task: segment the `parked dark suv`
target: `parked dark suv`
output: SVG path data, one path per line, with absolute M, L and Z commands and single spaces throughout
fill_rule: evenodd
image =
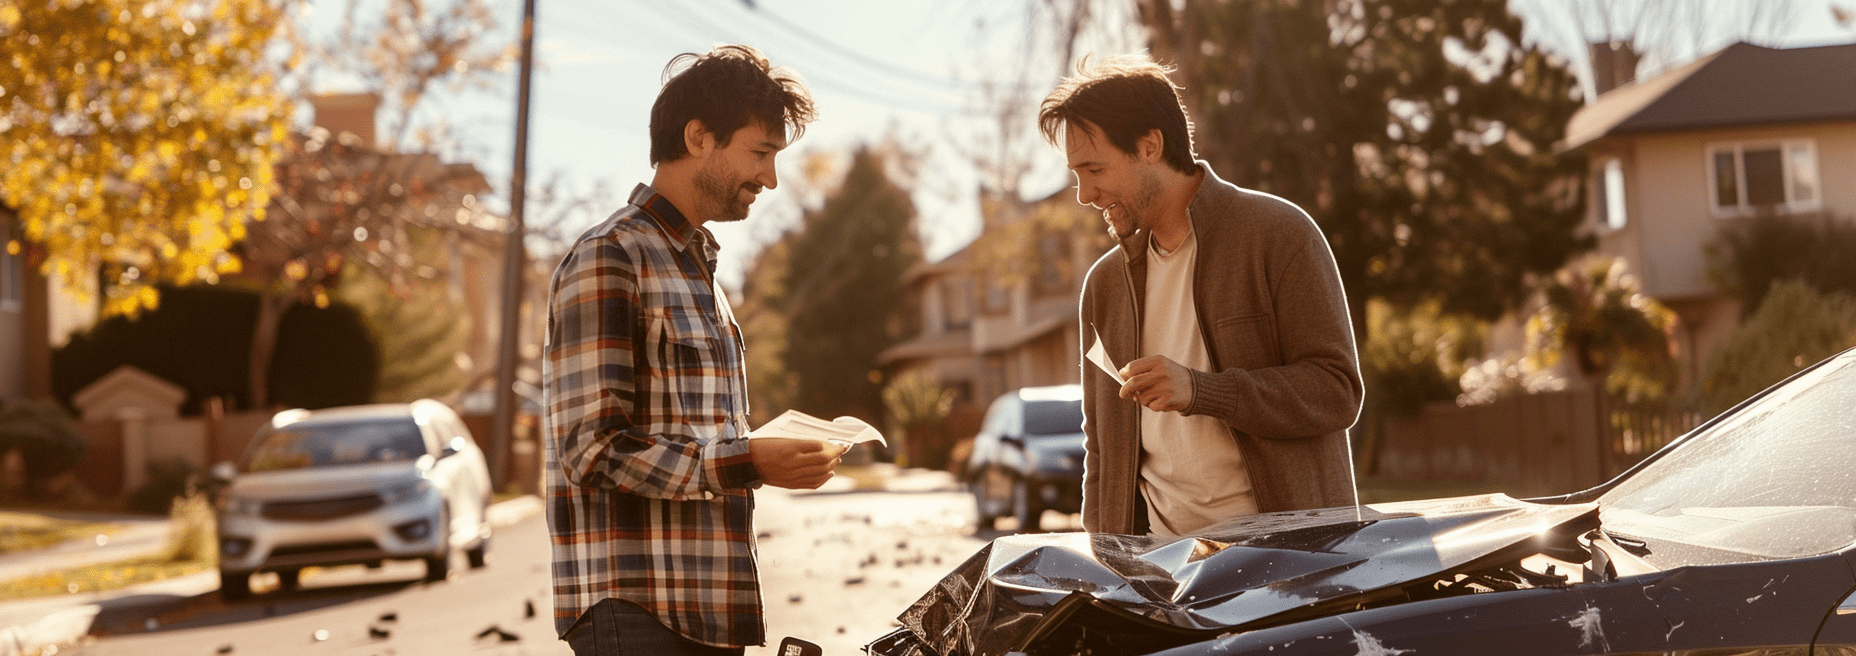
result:
M 1069 385 L 1023 388 L 1002 395 L 991 404 L 975 440 L 967 469 L 969 489 L 975 497 L 979 530 L 992 529 L 997 518 L 1007 516 L 1017 517 L 1019 532 L 1038 531 L 1044 510 L 1072 513 L 1080 511 L 1085 436 L 1082 431 L 1081 385 Z

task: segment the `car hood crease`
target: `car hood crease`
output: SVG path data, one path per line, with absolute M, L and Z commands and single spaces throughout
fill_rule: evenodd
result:
M 1530 554 L 1544 535 L 1586 530 L 1596 525 L 1596 504 L 1544 505 L 1494 494 L 1460 498 L 1254 515 L 1222 524 L 1193 537 L 1167 538 L 1080 533 L 1021 535 L 997 539 L 958 567 L 899 617 L 901 624 L 940 656 L 1005 653 L 1077 616 L 1072 611 L 1082 602 L 1114 610 L 1114 614 L 1162 631 L 1214 634 L 1244 627 L 1265 626 L 1348 609 L 1370 592 L 1438 576 L 1455 569 Z

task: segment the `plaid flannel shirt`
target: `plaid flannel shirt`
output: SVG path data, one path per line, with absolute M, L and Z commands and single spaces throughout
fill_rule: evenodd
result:
M 711 233 L 691 223 L 666 199 L 641 183 L 626 206 L 580 237 L 552 275 L 544 364 L 545 458 L 553 567 L 555 626 L 562 636 L 598 600 L 611 597 L 638 603 L 683 636 L 711 645 L 740 646 L 765 644 L 752 522 L 753 489 L 761 484 L 745 439 L 748 406 L 740 336 L 727 300 L 712 282 L 716 247 Z

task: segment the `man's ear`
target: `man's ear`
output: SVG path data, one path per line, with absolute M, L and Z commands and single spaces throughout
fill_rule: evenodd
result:
M 1136 155 L 1139 160 L 1146 163 L 1157 163 L 1161 161 L 1164 144 L 1164 137 L 1160 130 L 1156 128 L 1151 129 L 1136 141 Z
M 699 119 L 693 119 L 685 123 L 683 131 L 686 149 L 693 156 L 701 157 L 706 155 L 708 150 L 713 146 L 715 141 L 713 132 L 708 129 Z

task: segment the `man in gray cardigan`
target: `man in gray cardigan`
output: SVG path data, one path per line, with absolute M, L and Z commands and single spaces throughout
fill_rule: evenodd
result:
M 1088 531 L 1127 534 L 1185 535 L 1246 514 L 1351 505 L 1357 502 L 1347 431 L 1358 417 L 1363 391 L 1348 311 L 1332 252 L 1311 217 L 1287 200 L 1227 184 L 1193 155 L 1190 123 L 1164 67 L 1147 61 L 1112 59 L 1066 80 L 1043 101 L 1039 124 L 1047 140 L 1065 150 L 1081 203 L 1100 209 L 1120 245 L 1100 258 L 1088 273 L 1080 305 L 1081 335 L 1085 352 L 1099 346 L 1119 375 L 1085 362 L 1082 373 L 1086 443 L 1083 520 Z

